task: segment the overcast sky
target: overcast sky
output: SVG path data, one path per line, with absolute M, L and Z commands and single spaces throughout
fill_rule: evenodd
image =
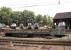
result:
M 14 11 L 22 11 L 22 10 L 26 9 L 26 10 L 30 10 L 36 13 L 35 14 L 42 14 L 43 16 L 44 14 L 47 15 L 47 14 L 53 17 L 55 15 L 55 13 L 57 13 L 57 12 L 68 12 L 68 11 L 71 11 L 71 0 L 60 0 L 60 3 L 62 3 L 60 5 L 58 3 L 59 0 L 0 0 L 0 7 L 6 6 L 6 7 L 9 7 L 12 8 Z M 33 6 L 32 5 L 33 5 Z M 31 7 L 32 6 L 32 7 Z

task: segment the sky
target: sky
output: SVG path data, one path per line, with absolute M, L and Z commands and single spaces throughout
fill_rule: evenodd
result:
M 19 11 L 28 10 L 33 11 L 36 15 L 38 14 L 47 15 L 51 15 L 49 16 L 54 17 L 56 13 L 65 12 L 71 12 L 71 0 L 60 0 L 60 4 L 58 4 L 59 2 L 59 0 L 0 0 L 0 7 L 7 6 L 5 7 L 9 7 L 13 9 L 13 11 Z

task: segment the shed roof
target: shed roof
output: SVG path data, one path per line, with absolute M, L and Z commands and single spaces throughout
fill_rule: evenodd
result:
M 60 19 L 71 18 L 71 12 L 65 12 L 61 13 L 56 13 L 56 16 L 55 14 L 54 19 Z

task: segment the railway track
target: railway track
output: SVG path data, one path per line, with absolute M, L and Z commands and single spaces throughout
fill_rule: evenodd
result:
M 7 42 L 8 43 L 12 42 L 12 44 L 16 43 L 29 44 L 40 44 L 43 45 L 41 44 L 46 45 L 71 45 L 71 40 L 69 39 L 65 39 L 65 40 L 60 38 L 52 39 L 40 38 L 21 38 L 9 37 L 0 37 L 0 44 L 3 44 L 1 43 L 5 44 L 3 42 Z
M 46 49 L 46 50 L 49 50 L 50 47 L 52 50 L 54 49 L 55 50 L 56 49 L 56 50 L 59 50 L 60 49 L 61 50 L 62 49 L 62 50 L 64 50 L 64 48 L 68 50 L 71 47 L 71 40 L 70 39 L 61 39 L 61 38 L 56 38 L 56 39 L 46 39 L 46 38 L 15 38 L 15 37 L 0 37 L 0 48 L 2 48 L 2 50 L 4 50 L 4 49 L 8 49 L 8 50 L 18 50 L 19 47 L 19 50 L 27 50 L 30 49 L 30 50 L 42 50 L 43 49 L 43 50 Z M 10 49 L 10 48 L 12 48 Z M 35 49 L 36 48 L 36 49 Z M 57 48 L 57 49 L 56 48 Z M 58 48 L 59 48 L 59 49 Z M 61 48 L 61 49 L 60 48 Z M 68 48 L 68 49 L 67 48 Z

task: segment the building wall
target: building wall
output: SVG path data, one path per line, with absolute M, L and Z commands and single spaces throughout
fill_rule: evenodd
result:
M 58 26 L 59 22 L 63 21 L 64 23 L 65 21 L 65 27 L 66 29 L 71 29 L 71 17 L 70 19 L 68 18 L 64 19 L 53 19 L 53 23 L 56 23 Z M 68 27 L 69 27 L 70 28 L 68 28 Z

